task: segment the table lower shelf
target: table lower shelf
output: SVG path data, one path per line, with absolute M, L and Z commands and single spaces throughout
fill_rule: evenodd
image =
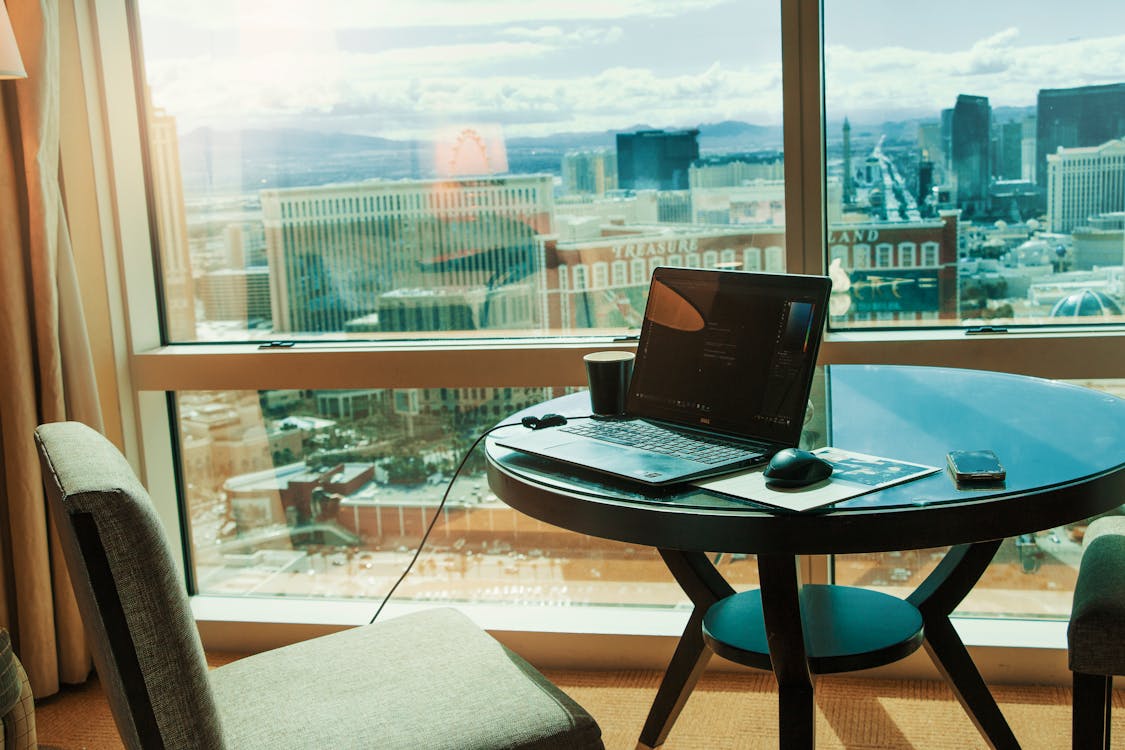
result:
M 866 669 L 893 663 L 913 653 L 923 643 L 923 623 L 921 615 L 915 607 L 902 599 L 876 591 L 848 586 L 807 584 L 800 589 L 800 600 L 809 670 L 815 674 L 828 674 Z M 703 632 L 706 642 L 716 654 L 740 664 L 766 670 L 772 669 L 764 623 L 760 590 L 755 589 L 729 596 L 712 605 L 704 617 Z

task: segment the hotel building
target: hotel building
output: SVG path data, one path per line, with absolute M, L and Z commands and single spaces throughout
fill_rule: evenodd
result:
M 1125 139 L 1109 141 L 1099 146 L 1079 148 L 1060 148 L 1058 152 L 1047 156 L 1047 223 L 1049 232 L 1066 233 L 1087 222 L 1089 217 L 1100 214 L 1125 210 Z
M 468 290 L 490 290 L 532 276 L 540 265 L 538 236 L 553 231 L 552 181 L 547 174 L 415 181 L 378 181 L 317 187 L 263 190 L 261 200 L 269 263 L 274 330 L 280 332 L 339 332 L 361 318 L 360 329 L 369 330 L 386 294 L 411 289 L 464 293 Z M 507 321 L 491 320 L 484 324 L 506 326 Z

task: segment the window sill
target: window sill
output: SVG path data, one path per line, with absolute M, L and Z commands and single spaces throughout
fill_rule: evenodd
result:
M 657 609 L 606 607 L 531 607 L 469 604 L 456 607 L 505 644 L 542 669 L 621 669 L 664 670 L 689 616 L 687 609 Z M 367 601 L 259 599 L 197 596 L 190 600 L 206 650 L 218 652 L 252 653 L 367 623 L 379 604 Z M 954 618 L 954 624 L 987 683 L 1069 684 L 1070 674 L 1066 665 L 1066 622 L 975 618 Z M 942 679 L 922 649 L 903 661 L 862 674 L 886 679 Z M 441 604 L 389 603 L 379 619 L 387 619 Z M 743 668 L 718 658 L 712 660 L 710 669 L 739 671 Z
M 273 350 L 253 344 L 182 344 L 159 347 L 132 356 L 132 386 L 140 391 L 306 388 L 383 388 L 580 386 L 586 382 L 581 356 L 593 351 L 636 347 L 634 339 L 606 336 L 566 338 L 491 339 L 382 342 L 302 342 Z M 1125 348 L 1120 343 L 1125 331 L 1119 327 L 1083 327 L 1079 329 L 1028 328 L 987 335 L 966 335 L 963 329 L 828 332 L 821 345 L 820 364 L 890 364 L 968 367 L 1063 379 L 1125 378 Z

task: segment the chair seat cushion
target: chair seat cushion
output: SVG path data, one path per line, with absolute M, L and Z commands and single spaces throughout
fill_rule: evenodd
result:
M 519 657 L 502 646 L 455 609 L 440 608 L 355 628 L 241 659 L 210 672 L 227 746 L 244 750 L 259 748 L 382 748 L 471 750 L 475 748 L 601 748 L 600 730 L 587 712 Z
M 1114 675 L 1125 674 L 1125 517 L 1111 516 L 1097 519 L 1087 529 L 1079 575 L 1076 583 L 1071 617 L 1068 629 L 1068 657 L 1070 670 L 1089 674 Z

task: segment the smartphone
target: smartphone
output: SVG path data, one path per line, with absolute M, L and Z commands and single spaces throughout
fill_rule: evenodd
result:
M 949 468 L 957 482 L 964 482 L 998 481 L 1006 479 L 1006 472 L 995 453 L 990 450 L 958 451 L 951 451 L 946 455 Z

